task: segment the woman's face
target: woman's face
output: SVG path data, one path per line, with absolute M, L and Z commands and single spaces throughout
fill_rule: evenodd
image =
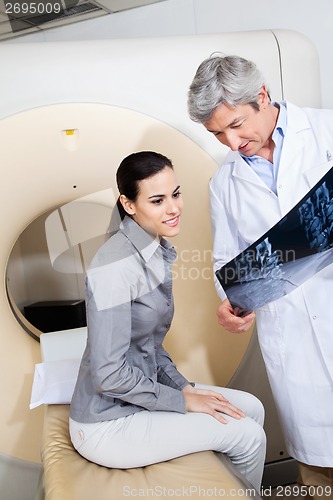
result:
M 167 166 L 163 170 L 152 176 L 139 182 L 139 193 L 135 202 L 133 202 L 123 197 L 122 202 L 125 209 L 140 226 L 153 235 L 169 237 L 177 235 L 180 230 L 180 217 L 183 206 L 183 200 L 180 191 L 180 187 L 177 182 L 173 169 Z

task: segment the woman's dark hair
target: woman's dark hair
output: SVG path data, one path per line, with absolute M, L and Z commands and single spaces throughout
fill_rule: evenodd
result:
M 119 192 L 130 200 L 135 201 L 139 193 L 139 181 L 146 179 L 158 173 L 166 167 L 173 168 L 172 161 L 160 153 L 149 151 L 140 151 L 142 152 L 133 153 L 123 159 L 118 168 L 116 175 L 116 180 Z M 121 219 L 123 219 L 127 214 L 118 197 L 117 205 Z

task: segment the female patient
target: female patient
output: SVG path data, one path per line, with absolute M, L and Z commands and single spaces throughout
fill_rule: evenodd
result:
M 117 172 L 117 182 L 120 195 L 117 204 L 122 221 L 118 229 L 98 251 L 87 273 L 86 288 L 88 339 L 71 405 L 70 431 L 73 445 L 82 456 L 91 461 L 110 468 L 133 468 L 167 460 L 194 452 L 210 450 L 226 454 L 245 477 L 259 490 L 265 455 L 265 435 L 263 429 L 263 409 L 261 403 L 250 394 L 230 389 L 193 385 L 178 371 L 162 344 L 172 322 L 173 306 L 171 268 L 176 256 L 175 250 L 165 238 L 173 237 L 179 233 L 183 201 L 171 161 L 159 153 L 145 151 L 132 154 L 122 161 Z

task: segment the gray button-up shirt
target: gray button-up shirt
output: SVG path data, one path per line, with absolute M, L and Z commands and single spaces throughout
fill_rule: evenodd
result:
M 98 251 L 89 268 L 86 281 L 86 296 L 88 331 L 88 339 L 71 405 L 70 417 L 79 422 L 89 423 L 119 418 L 142 410 L 186 412 L 184 396 L 181 391 L 189 382 L 180 374 L 162 345 L 163 341 L 172 321 L 174 308 L 173 303 L 171 267 L 176 257 L 176 251 L 164 238 L 160 240 L 154 239 L 129 217 L 125 217 L 118 232 L 111 237 Z

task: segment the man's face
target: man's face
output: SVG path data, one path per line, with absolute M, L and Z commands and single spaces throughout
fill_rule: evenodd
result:
M 232 107 L 224 104 L 218 107 L 214 112 L 211 119 L 204 124 L 205 128 L 214 135 L 223 144 L 227 146 L 234 151 L 238 151 L 247 156 L 257 155 L 262 156 L 268 159 L 270 150 L 272 146 L 271 136 L 275 127 L 277 116 L 277 108 L 269 104 L 269 99 L 264 86 L 258 97 L 259 111 L 255 109 L 249 104 Z

